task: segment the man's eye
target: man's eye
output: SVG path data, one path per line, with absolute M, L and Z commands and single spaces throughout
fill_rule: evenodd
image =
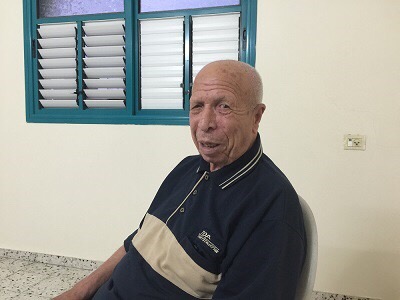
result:
M 190 111 L 197 111 L 201 109 L 201 105 L 197 105 L 199 104 L 195 105 L 194 105 L 190 107 Z
M 230 112 L 231 110 L 230 106 L 224 103 L 222 103 L 218 105 L 217 108 L 218 112 L 223 113 L 225 114 Z

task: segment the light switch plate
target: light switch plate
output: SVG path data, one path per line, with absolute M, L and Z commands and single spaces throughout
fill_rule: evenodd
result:
M 363 135 L 348 134 L 344 136 L 344 149 L 347 150 L 366 150 L 366 137 L 367 136 Z

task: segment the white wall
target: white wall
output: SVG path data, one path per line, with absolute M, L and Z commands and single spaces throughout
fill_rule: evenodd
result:
M 315 289 L 323 291 L 388 299 L 400 299 L 400 135 L 400 2 L 393 0 L 259 0 L 257 66 L 264 80 L 267 111 L 260 130 L 266 151 L 288 176 L 298 191 L 309 202 L 317 219 L 320 243 L 320 257 Z M 138 224 L 164 176 L 184 156 L 195 153 L 187 126 L 145 126 L 30 124 L 25 123 L 22 18 L 22 1 L 6 0 L 2 6 L 0 21 L 0 104 L 0 247 L 86 258 L 104 260 Z M 367 135 L 367 152 L 343 151 L 342 146 L 343 134 L 358 133 Z

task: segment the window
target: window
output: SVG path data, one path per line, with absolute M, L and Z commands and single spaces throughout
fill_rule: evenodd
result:
M 196 75 L 205 64 L 220 59 L 231 59 L 244 61 L 254 65 L 255 59 L 256 0 L 176 0 L 172 1 L 154 0 L 24 0 L 25 69 L 26 77 L 26 113 L 28 122 L 57 123 L 161 124 L 188 124 L 189 101 L 192 83 Z

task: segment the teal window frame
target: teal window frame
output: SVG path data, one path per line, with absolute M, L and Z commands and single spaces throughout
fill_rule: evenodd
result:
M 255 67 L 256 47 L 257 0 L 241 0 L 240 6 L 232 6 L 170 11 L 139 13 L 139 7 L 138 0 L 125 0 L 125 11 L 121 13 L 114 13 L 44 18 L 36 18 L 37 0 L 23 0 L 24 32 L 25 83 L 26 103 L 26 122 L 31 123 L 60 123 L 83 124 L 120 124 L 189 125 L 189 102 L 190 94 L 184 94 L 184 109 L 180 110 L 168 109 L 139 109 L 139 103 L 140 99 L 139 72 L 140 67 L 139 62 L 140 56 L 139 49 L 138 26 L 139 20 L 155 18 L 175 17 L 180 16 L 185 18 L 185 44 L 190 40 L 190 16 L 236 12 L 241 12 L 240 39 L 240 60 Z M 82 57 L 82 31 L 81 26 L 83 21 L 105 20 L 110 19 L 125 19 L 126 53 L 126 109 L 110 109 L 98 108 L 84 109 L 83 96 L 78 94 L 79 108 L 50 108 L 40 109 L 39 104 L 38 80 L 37 33 L 37 24 L 54 23 L 77 22 L 78 26 L 77 34 L 78 62 L 78 78 L 82 78 L 83 74 Z M 184 90 L 189 90 L 191 78 L 191 68 L 189 47 L 185 47 Z M 78 89 L 82 90 L 82 80 L 78 80 Z

